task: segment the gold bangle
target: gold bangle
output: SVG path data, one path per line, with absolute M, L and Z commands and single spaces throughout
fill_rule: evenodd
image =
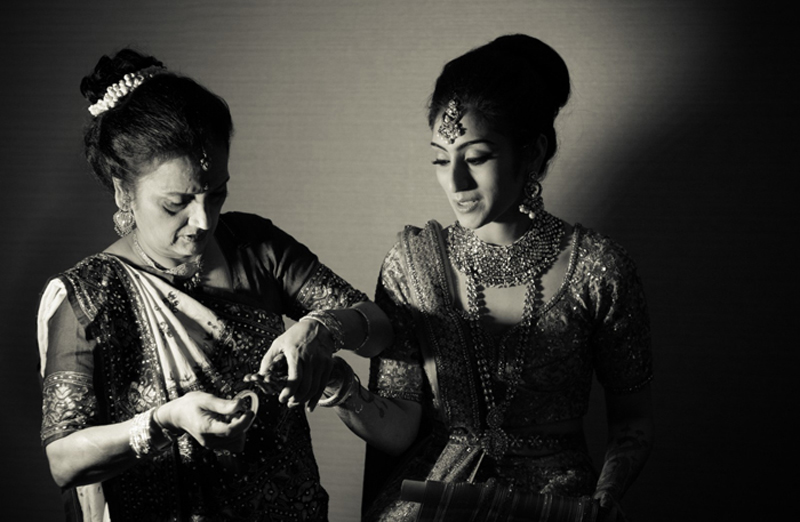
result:
M 358 313 L 362 320 L 364 327 L 364 338 L 362 342 L 353 352 L 358 353 L 367 343 L 370 337 L 371 329 L 371 324 L 369 318 L 366 313 L 359 308 L 353 307 L 351 309 Z
M 340 385 L 334 393 L 322 400 L 318 401 L 317 406 L 326 407 L 333 407 L 341 405 L 350 398 L 354 391 L 355 374 L 351 367 L 342 359 L 340 357 L 336 357 L 334 363 L 343 367 L 345 374 Z
M 329 311 L 323 310 L 315 310 L 304 316 L 299 320 L 301 321 L 305 320 L 316 321 L 327 329 L 330 334 L 334 344 L 332 353 L 333 355 L 345 347 L 344 336 L 343 325 L 335 315 Z
M 164 437 L 168 443 L 157 449 L 163 449 L 176 441 L 182 434 L 182 432 L 173 433 L 170 429 L 165 427 L 158 419 L 157 414 L 163 404 L 155 408 L 152 415 L 153 420 L 156 425 L 161 431 Z

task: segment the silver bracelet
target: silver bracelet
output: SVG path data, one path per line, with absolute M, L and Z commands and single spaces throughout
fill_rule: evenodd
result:
M 159 421 L 157 416 L 157 412 L 163 404 L 153 409 L 152 419 L 155 424 L 161 431 L 166 441 L 167 442 L 160 447 L 155 448 L 161 450 L 165 448 L 173 443 L 181 436 L 181 432 L 174 433 L 167 428 L 162 425 Z
M 351 309 L 358 313 L 362 319 L 362 323 L 364 324 L 364 338 L 362 342 L 353 352 L 358 353 L 367 343 L 370 337 L 371 330 L 371 326 L 369 318 L 366 313 L 359 308 L 355 307 Z
M 341 405 L 351 397 L 354 391 L 354 384 L 356 380 L 355 374 L 351 367 L 340 357 L 336 357 L 333 363 L 342 367 L 345 373 L 341 384 L 334 393 L 322 400 L 318 401 L 317 406 L 324 407 L 333 407 Z
M 300 320 L 300 321 L 304 320 L 315 321 L 324 326 L 330 334 L 334 344 L 332 354 L 336 353 L 344 348 L 344 329 L 341 322 L 334 314 L 329 311 L 319 310 L 315 310 L 304 316 Z
M 354 378 L 354 383 L 351 385 L 353 389 L 352 395 L 357 394 L 361 400 L 356 407 L 351 410 L 357 415 L 360 414 L 363 409 L 364 405 L 364 397 L 362 396 L 361 389 L 362 391 L 361 382 L 359 376 L 354 372 L 353 376 Z

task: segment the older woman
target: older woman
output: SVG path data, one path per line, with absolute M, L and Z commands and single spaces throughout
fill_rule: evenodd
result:
M 499 38 L 448 63 L 438 79 L 430 104 L 431 147 L 437 179 L 458 220 L 446 228 L 432 221 L 423 228 L 407 226 L 384 261 L 376 297 L 394 325 L 394 345 L 373 359 L 369 392 L 352 379 L 343 381 L 346 391 L 328 390 L 343 399 L 336 409 L 345 422 L 374 448 L 404 457 L 367 513 L 366 520 L 415 521 L 421 504 L 400 498 L 402 480 L 427 481 L 445 493 L 419 497 L 443 501 L 429 512 L 443 520 L 462 520 L 457 517 L 446 518 L 447 510 L 473 504 L 475 520 L 505 520 L 511 510 L 527 521 L 548 512 L 551 520 L 562 520 L 623 519 L 618 503 L 645 463 L 653 438 L 649 385 L 652 375 L 648 319 L 642 288 L 632 260 L 616 242 L 579 224 L 570 225 L 544 210 L 540 182 L 556 149 L 555 117 L 569 97 L 570 85 L 566 64 L 552 48 L 528 35 L 510 35 Z M 604 387 L 609 424 L 607 453 L 599 477 L 592 466 L 584 439 L 582 419 L 587 412 L 593 372 Z M 425 502 L 421 520 L 428 520 Z
M 229 182 L 228 157 L 233 124 L 226 102 L 192 80 L 167 70 L 157 59 L 124 49 L 112 58 L 103 57 L 80 85 L 93 118 L 85 133 L 86 156 L 99 180 L 113 192 L 119 210 L 113 217 L 120 240 L 52 279 L 44 290 L 38 319 L 44 393 L 42 438 L 55 482 L 70 493 L 85 520 L 327 520 L 327 495 L 320 483 L 304 409 L 290 407 L 305 404 L 312 410 L 320 398 L 332 368 L 332 354 L 343 347 L 368 356 L 378 352 L 392 339 L 387 317 L 364 296 L 323 265 L 312 252 L 268 220 L 243 213 L 221 213 Z M 243 378 L 282 359 L 288 374 L 277 389 L 268 390 Z M 300 320 L 284 333 L 282 315 Z

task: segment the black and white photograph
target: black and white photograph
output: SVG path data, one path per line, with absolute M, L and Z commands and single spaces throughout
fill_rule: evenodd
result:
M 0 146 L 2 150 L 0 310 L 1 520 L 42 522 L 209 521 L 318 522 L 667 522 L 774 519 L 794 511 L 798 353 L 794 269 L 800 127 L 800 18 L 790 2 L 698 0 L 369 0 L 97 1 L 11 0 L 0 11 Z

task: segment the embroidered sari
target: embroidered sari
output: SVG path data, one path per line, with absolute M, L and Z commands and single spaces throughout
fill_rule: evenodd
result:
M 244 214 L 232 213 L 222 215 L 216 236 L 231 271 L 234 289 L 230 292 L 205 290 L 184 292 L 172 283 L 109 254 L 93 255 L 50 281 L 42 297 L 39 316 L 39 340 L 43 377 L 43 413 L 42 440 L 44 445 L 83 428 L 125 421 L 141 412 L 197 389 L 228 399 L 247 386 L 242 377 L 258 370 L 261 359 L 275 338 L 284 331 L 283 313 L 296 319 L 313 309 L 347 307 L 367 298 L 320 263 L 313 254 L 267 220 Z M 292 520 L 327 521 L 327 494 L 322 487 L 312 449 L 310 433 L 303 408 L 290 409 L 258 391 L 260 406 L 241 453 L 216 452 L 202 447 L 187 433 L 167 450 L 100 484 L 78 487 L 74 493 L 82 520 L 177 520 Z
M 366 511 L 365 520 L 415 521 L 419 504 L 399 500 L 402 480 L 464 482 L 477 470 L 476 482 L 492 481 L 519 491 L 579 498 L 592 495 L 597 479 L 581 430 L 554 435 L 538 427 L 581 419 L 587 412 L 593 373 L 609 393 L 628 393 L 641 389 L 653 378 L 648 320 L 643 292 L 633 263 L 623 249 L 609 239 L 577 225 L 572 238 L 572 255 L 561 287 L 550 300 L 537 306 L 527 338 L 521 381 L 506 414 L 503 429 L 510 438 L 510 449 L 502 458 L 483 457 L 482 435 L 486 433 L 486 405 L 478 371 L 477 346 L 488 347 L 484 355 L 502 375 L 493 374 L 493 381 L 507 382 L 509 365 L 497 362 L 503 355 L 502 345 L 514 346 L 526 332 L 522 323 L 508 329 L 501 338 L 472 330 L 464 313 L 454 304 L 455 280 L 446 241 L 447 230 L 432 220 L 424 229 L 407 226 L 384 261 L 375 299 L 388 315 L 394 328 L 394 344 L 371 361 L 370 389 L 383 397 L 411 400 L 422 404 L 425 431 L 390 474 Z M 371 447 L 368 454 L 367 486 L 373 482 L 375 463 L 384 459 Z M 483 336 L 478 344 L 472 334 Z

